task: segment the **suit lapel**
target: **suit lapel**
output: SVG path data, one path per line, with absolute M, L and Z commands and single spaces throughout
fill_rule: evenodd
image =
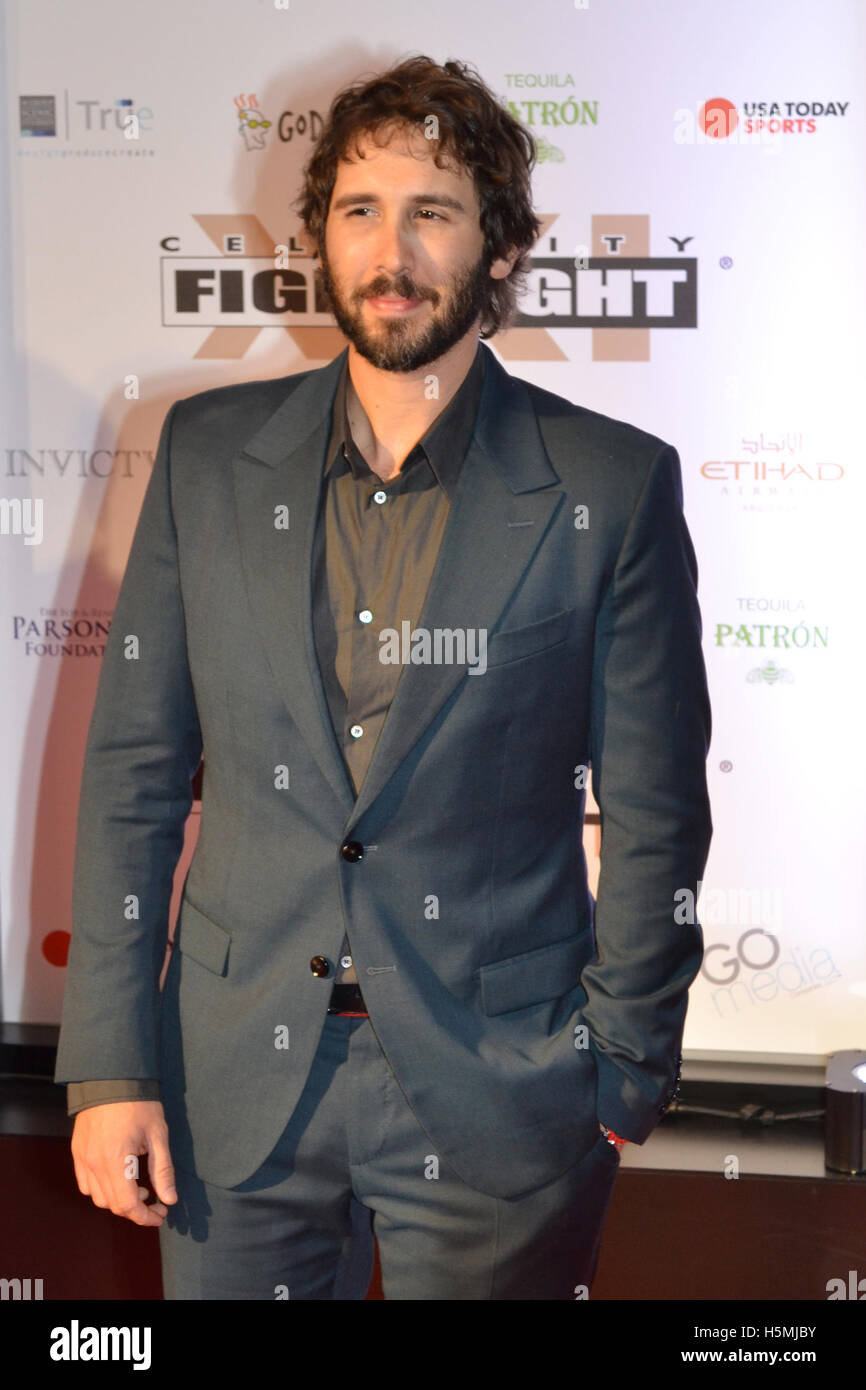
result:
M 346 834 L 374 802 L 467 672 L 463 664 L 405 665 L 357 800 L 333 730 L 314 647 L 311 567 L 316 516 L 333 400 L 346 351 L 324 369 L 310 372 L 234 460 L 235 491 L 243 565 L 250 600 L 277 684 L 298 730 L 347 813 Z M 464 463 L 417 628 L 472 628 L 492 632 L 564 496 L 543 446 L 527 388 L 502 368 L 490 349 L 482 347 L 489 356 L 476 427 Z M 274 519 L 280 507 L 288 508 L 289 530 L 276 529 Z M 286 440 L 300 441 L 286 454 Z
M 336 741 L 315 650 L 312 620 L 312 557 L 317 507 L 330 428 L 330 413 L 346 350 L 324 369 L 310 372 L 233 461 L 235 496 L 242 561 L 251 607 L 280 693 L 301 736 L 348 815 L 356 799 L 351 779 Z M 280 509 L 288 509 L 288 529 L 276 529 L 275 519 Z M 287 454 L 286 443 L 298 441 Z

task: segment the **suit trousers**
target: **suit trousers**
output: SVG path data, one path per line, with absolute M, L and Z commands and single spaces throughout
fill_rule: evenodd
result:
M 159 1231 L 166 1300 L 363 1300 L 368 1290 L 377 1238 L 385 1300 L 570 1300 L 587 1296 L 595 1274 L 603 1224 L 620 1162 L 618 1151 L 600 1135 L 590 1151 L 553 1182 L 513 1199 L 497 1199 L 467 1186 L 436 1154 L 390 1068 L 369 1019 L 328 1014 L 304 1092 L 280 1140 L 261 1167 L 247 1181 L 228 1189 L 203 1182 L 196 1174 L 176 1168 L 178 1198 Z M 459 1077 L 443 1077 L 441 1085 L 459 1087 Z

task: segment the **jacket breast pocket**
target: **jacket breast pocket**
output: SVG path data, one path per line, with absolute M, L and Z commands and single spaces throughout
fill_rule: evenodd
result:
M 221 926 L 195 906 L 187 897 L 182 898 L 175 948 L 218 976 L 227 975 L 232 933 Z
M 548 617 L 531 624 L 494 633 L 487 639 L 486 654 L 487 667 L 499 665 L 542 652 L 559 644 L 566 638 L 571 619 L 575 609 L 563 609 Z
M 482 967 L 479 971 L 483 1012 L 488 1015 L 495 1015 L 528 1007 L 561 997 L 578 985 L 581 971 L 592 953 L 592 946 L 586 932 Z

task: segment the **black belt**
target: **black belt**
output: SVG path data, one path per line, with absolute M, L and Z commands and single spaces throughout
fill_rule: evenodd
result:
M 352 1014 L 364 1016 L 369 1016 L 359 985 L 354 983 L 336 984 L 332 987 L 332 992 L 328 1010 L 328 1014 Z

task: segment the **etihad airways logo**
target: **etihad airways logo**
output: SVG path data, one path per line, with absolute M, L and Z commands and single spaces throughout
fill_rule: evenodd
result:
M 694 329 L 697 325 L 697 259 L 689 254 L 690 235 L 666 234 L 666 255 L 651 255 L 649 216 L 637 214 L 593 214 L 589 243 L 577 243 L 551 231 L 560 214 L 542 215 L 542 229 L 514 323 L 493 340 L 504 359 L 530 361 L 569 360 L 551 330 L 583 329 L 591 331 L 593 361 L 649 361 L 651 331 L 658 329 Z M 211 244 L 210 252 L 189 254 L 178 235 L 163 237 L 161 267 L 162 322 L 165 327 L 209 329 L 194 355 L 199 358 L 240 358 L 264 329 L 278 327 L 289 334 L 302 354 L 316 360 L 331 359 L 346 345 L 325 303 L 319 284 L 316 261 L 294 237 L 279 244 L 254 214 L 197 214 L 193 219 Z

